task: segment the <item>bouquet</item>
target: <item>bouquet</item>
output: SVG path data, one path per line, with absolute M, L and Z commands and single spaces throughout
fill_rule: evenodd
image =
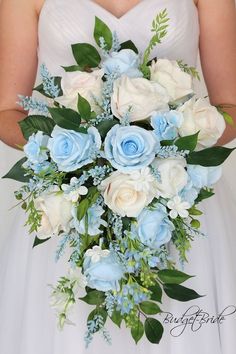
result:
M 75 61 L 70 67 L 65 67 L 62 77 L 52 77 L 46 66 L 41 66 L 42 84 L 34 89 L 45 96 L 44 100 L 20 96 L 20 105 L 33 113 L 19 123 L 27 143 L 23 148 L 25 155 L 5 176 L 25 183 L 14 195 L 28 215 L 27 224 L 35 236 L 34 247 L 54 238 L 59 239 L 55 255 L 57 261 L 65 252 L 69 252 L 68 274 L 64 274 L 52 288 L 51 303 L 56 310 L 60 328 L 70 322 L 70 314 L 78 299 L 93 307 L 88 317 L 85 339 L 87 346 L 97 331 L 110 343 L 110 337 L 105 325 L 108 318 L 118 326 L 124 322 L 136 343 L 145 335 L 151 343 L 160 343 L 164 328 L 158 318 L 162 311 L 161 306 L 163 291 L 168 297 L 181 301 L 187 301 L 201 297 L 197 292 L 182 285 L 191 276 L 183 272 L 181 266 L 187 259 L 187 253 L 194 238 L 202 235 L 198 216 L 202 214 L 198 206 L 201 201 L 214 195 L 213 186 L 221 176 L 221 165 L 233 150 L 215 145 L 225 129 L 224 115 L 205 99 L 197 98 L 193 90 L 193 77 L 198 78 L 197 70 L 182 62 L 159 58 L 150 59 L 153 48 L 161 42 L 167 33 L 169 20 L 166 9 L 157 15 L 152 24 L 152 37 L 144 53 L 140 54 L 132 40 L 120 43 L 117 34 L 112 32 L 100 18 L 95 19 L 94 37 L 97 47 L 87 43 L 72 44 L 72 50 Z M 177 249 L 180 262 L 174 262 L 170 252 L 170 245 Z

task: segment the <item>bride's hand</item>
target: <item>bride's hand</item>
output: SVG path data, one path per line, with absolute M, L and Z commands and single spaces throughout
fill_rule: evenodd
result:
M 228 125 L 222 137 L 217 144 L 225 144 L 236 137 L 236 50 L 236 9 L 234 0 L 198 0 L 198 4 L 200 27 L 200 53 L 203 72 L 208 90 L 211 103 L 217 105 L 224 103 L 235 106 L 223 109 L 227 112 L 234 118 L 235 123 L 235 127 Z
M 27 115 L 16 102 L 18 101 L 17 94 L 31 95 L 32 90 L 36 74 L 37 66 L 37 28 L 38 16 L 37 9 L 42 1 L 38 0 L 0 0 L 0 139 L 7 144 L 14 147 L 18 144 L 22 146 L 25 142 L 18 125 L 17 122 Z

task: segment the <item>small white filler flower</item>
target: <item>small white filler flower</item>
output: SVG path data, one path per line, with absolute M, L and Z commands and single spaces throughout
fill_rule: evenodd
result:
M 191 207 L 189 203 L 185 201 L 182 201 L 180 196 L 175 196 L 174 198 L 168 201 L 167 206 L 170 210 L 169 214 L 172 219 L 178 218 L 177 217 L 178 215 L 183 218 L 187 218 L 189 215 L 188 209 Z
M 95 263 L 99 262 L 102 257 L 107 257 L 110 253 L 110 251 L 108 250 L 102 250 L 100 246 L 94 246 L 93 248 L 86 251 L 85 256 L 91 257 L 91 261 L 94 263 Z

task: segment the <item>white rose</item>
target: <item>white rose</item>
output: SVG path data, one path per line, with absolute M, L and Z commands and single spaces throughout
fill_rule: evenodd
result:
M 67 72 L 63 73 L 61 82 L 61 86 L 63 91 L 63 96 L 57 98 L 56 101 L 68 108 L 72 109 L 77 110 L 78 93 L 87 100 L 90 104 L 92 109 L 96 112 L 100 112 L 100 107 L 95 103 L 94 96 L 100 103 L 101 99 L 102 89 L 103 84 L 102 77 L 104 74 L 104 70 L 95 70 L 91 73 L 78 71 L 74 72 Z
M 122 76 L 122 77 L 116 80 L 114 84 L 113 93 L 111 100 L 111 104 L 112 112 L 117 118 L 122 118 L 131 108 L 130 121 L 137 121 L 141 120 L 146 119 L 151 115 L 153 111 L 160 110 L 168 110 L 168 105 L 169 97 L 166 91 L 162 86 L 157 83 L 152 82 L 144 78 L 130 78 L 126 76 Z
M 67 231 L 69 227 L 69 223 L 72 218 L 72 203 L 65 199 L 63 192 L 52 192 L 43 194 L 35 199 L 35 205 L 36 209 L 40 211 L 42 216 L 41 221 L 41 225 L 38 229 L 37 234 L 39 238 L 46 238 L 55 234 L 57 234 L 61 231 Z
M 205 147 L 203 148 L 212 146 L 216 143 L 223 133 L 225 129 L 226 125 L 224 119 L 214 106 L 210 105 L 206 99 L 197 99 L 193 98 L 188 101 L 181 107 L 178 110 L 183 114 L 184 118 L 183 124 L 179 127 L 179 132 L 181 136 L 186 136 L 194 134 L 200 131 L 198 141 L 200 146 Z
M 153 61 L 150 69 L 151 71 L 151 80 L 158 83 L 164 87 L 167 91 L 170 97 L 170 100 L 173 101 L 181 98 L 193 92 L 192 85 L 192 79 L 190 75 L 182 71 L 176 61 L 172 61 L 165 59 L 160 59 L 156 61 L 158 62 Z
M 103 194 L 105 203 L 113 212 L 118 214 L 123 217 L 125 216 L 132 217 L 137 217 L 142 210 L 148 205 L 157 194 L 156 184 L 156 180 L 150 173 L 148 167 L 139 171 L 135 171 L 128 174 L 124 174 L 117 171 L 112 173 L 109 177 L 102 181 L 100 188 Z
M 152 165 L 157 168 L 160 173 L 160 181 L 162 182 L 157 182 L 159 193 L 163 198 L 171 198 L 175 196 L 184 188 L 188 181 L 188 176 L 187 172 L 185 168 L 187 164 L 185 159 L 180 157 L 181 158 L 176 158 L 156 159 Z

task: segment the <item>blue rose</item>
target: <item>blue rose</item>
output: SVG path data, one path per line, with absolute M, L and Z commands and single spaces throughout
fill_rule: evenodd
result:
M 104 69 L 105 73 L 110 74 L 114 72 L 118 71 L 120 75 L 124 74 L 127 76 L 135 78 L 144 76 L 142 74 L 138 68 L 140 63 L 140 59 L 139 57 L 133 50 L 129 49 L 124 49 L 118 52 L 112 52 L 110 56 L 103 62 L 102 66 Z
M 151 124 L 159 140 L 171 140 L 175 139 L 178 135 L 178 129 L 181 125 L 183 121 L 183 118 L 182 113 L 174 110 L 172 110 L 168 112 L 154 112 L 151 117 Z
M 108 250 L 103 250 L 98 246 L 94 246 L 93 249 L 87 250 L 85 254 L 84 264 L 83 262 L 84 275 L 86 276 L 89 287 L 102 291 L 106 291 L 113 290 L 119 291 L 120 287 L 119 281 L 123 277 L 124 273 L 124 269 L 118 262 L 115 257 L 113 253 Z
M 165 207 L 159 204 L 153 210 L 145 209 L 140 213 L 137 219 L 137 238 L 145 245 L 153 249 L 158 249 L 160 246 L 169 242 L 172 236 L 172 232 L 175 228 L 173 224 L 168 217 L 168 215 Z
M 88 220 L 88 234 L 91 236 L 95 236 L 101 233 L 103 232 L 98 228 L 101 226 L 107 226 L 107 222 L 101 218 L 104 212 L 103 208 L 99 205 L 94 205 L 89 208 L 87 212 Z M 80 222 L 77 218 L 76 207 L 72 212 L 72 214 L 74 218 L 74 226 L 79 233 L 81 234 L 85 234 L 85 216 Z
M 43 132 L 39 131 L 37 133 L 30 136 L 28 141 L 24 147 L 24 151 L 28 159 L 28 161 L 34 164 L 39 164 L 43 162 L 48 159 L 46 149 L 48 138 L 47 136 L 43 135 Z
M 220 178 L 222 174 L 222 168 L 221 166 L 211 167 L 205 167 L 198 165 L 188 165 L 187 169 L 188 175 L 189 175 L 191 180 L 194 187 L 200 189 L 204 187 L 210 187 L 217 182 Z
M 140 127 L 134 126 L 125 126 L 115 125 L 108 133 L 106 137 L 104 146 L 105 156 L 107 160 L 109 160 L 112 166 L 120 171 L 124 172 L 133 170 L 140 169 L 149 165 L 154 159 L 157 151 L 159 147 L 159 142 L 156 137 L 152 131 L 148 131 Z
M 58 166 L 59 171 L 63 171 L 68 172 L 73 171 L 83 166 L 93 162 L 94 155 L 97 150 L 101 148 L 101 138 L 97 129 L 93 127 L 89 128 L 87 134 L 82 133 L 70 130 L 64 129 L 58 126 L 55 126 L 51 135 L 53 137 L 49 139 L 48 148 L 49 148 L 51 157 Z

